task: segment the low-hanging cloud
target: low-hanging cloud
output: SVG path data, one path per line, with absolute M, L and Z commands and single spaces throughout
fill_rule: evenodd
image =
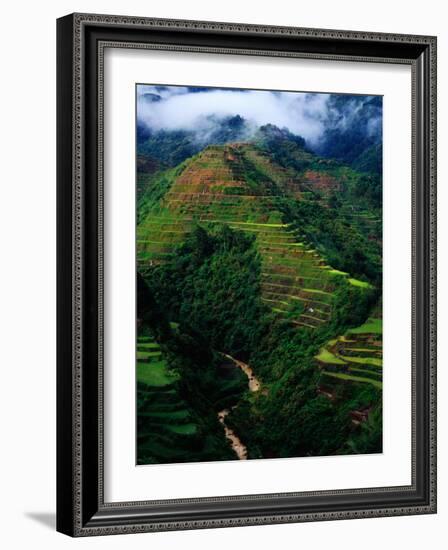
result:
M 138 85 L 137 90 L 138 101 L 137 110 L 138 121 L 153 130 L 187 130 L 195 132 L 199 139 L 212 131 L 219 120 L 232 116 L 239 115 L 247 121 L 249 127 L 254 131 L 261 126 L 270 123 L 282 128 L 288 128 L 292 133 L 302 136 L 309 144 L 317 144 L 329 124 L 342 127 L 350 123 L 349 116 L 335 117 L 331 104 L 331 94 L 246 90 L 214 88 L 192 88 L 176 86 L 160 86 Z M 353 105 L 355 111 L 360 108 L 359 102 Z M 372 120 L 371 128 L 376 124 Z

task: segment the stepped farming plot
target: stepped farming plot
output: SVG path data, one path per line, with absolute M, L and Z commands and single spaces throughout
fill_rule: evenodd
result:
M 300 163 L 310 163 L 314 168 L 297 171 L 290 168 L 286 168 L 275 163 L 258 148 L 249 145 L 239 148 L 244 149 L 244 156 L 256 166 L 259 173 L 273 182 L 283 194 L 300 200 L 304 203 L 319 204 L 327 208 L 331 208 L 331 197 L 337 196 L 339 203 L 339 212 L 338 219 L 353 226 L 370 240 L 381 241 L 382 222 L 380 209 L 366 208 L 361 201 L 355 206 L 344 191 L 345 186 L 353 186 L 359 175 L 349 168 L 342 167 L 332 161 L 316 161 L 313 154 L 300 150 L 295 153 L 295 160 Z
M 138 338 L 136 344 L 137 416 L 137 462 L 143 464 L 382 453 L 383 430 L 382 407 L 383 365 L 382 338 L 382 98 L 375 96 L 140 84 L 136 88 L 136 270 Z
M 363 384 L 369 384 L 378 389 L 382 389 L 382 321 L 377 318 L 370 318 L 362 325 L 352 329 L 343 335 L 329 341 L 325 347 L 321 349 L 315 360 L 322 373 L 321 382 L 323 386 L 330 386 L 336 382 Z
M 282 223 L 281 204 L 284 189 L 299 189 L 299 182 L 293 181 L 287 171 L 282 169 L 263 157 L 254 147 L 243 145 L 210 146 L 189 161 L 163 198 L 139 225 L 137 231 L 138 270 L 144 275 L 146 267 L 165 261 L 196 223 L 211 228 L 217 224 L 228 224 L 231 228 L 246 232 L 254 236 L 262 259 L 262 287 L 263 299 L 277 314 L 289 319 L 297 325 L 313 329 L 325 323 L 330 318 L 336 277 L 342 277 L 352 284 L 363 284 L 347 277 L 345 273 L 332 269 L 318 253 L 303 242 L 299 242 L 295 233 L 288 224 Z
M 196 441 L 197 426 L 186 403 L 179 395 L 177 384 L 178 375 L 171 371 L 158 345 L 152 336 L 139 336 L 137 342 L 137 369 L 136 373 L 137 381 L 138 462 L 145 464 L 152 461 L 159 462 L 175 462 L 186 456 L 194 457 L 194 449 Z

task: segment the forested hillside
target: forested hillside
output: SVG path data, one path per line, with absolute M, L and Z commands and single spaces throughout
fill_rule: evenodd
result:
M 228 117 L 204 143 L 199 143 L 184 131 L 138 131 L 137 198 L 138 339 L 137 343 L 138 417 L 138 460 L 140 464 L 242 458 L 265 458 L 382 452 L 382 332 L 381 315 L 382 271 L 381 148 L 374 138 L 363 140 L 349 156 L 341 136 L 325 135 L 319 154 L 301 137 L 269 123 L 249 132 L 242 117 Z M 376 109 L 374 102 L 364 108 Z

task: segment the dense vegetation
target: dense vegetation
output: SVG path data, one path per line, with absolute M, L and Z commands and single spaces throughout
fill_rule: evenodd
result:
M 214 350 L 221 350 L 246 360 L 258 345 L 262 333 L 267 329 L 266 324 L 271 310 L 261 301 L 260 288 L 260 259 L 254 244 L 254 238 L 241 232 L 233 231 L 226 225 L 218 228 L 213 235 L 198 225 L 167 263 L 156 267 L 146 277 L 159 304 L 163 304 L 165 312 L 170 318 L 179 320 L 181 331 L 194 337 L 204 339 Z
M 381 286 L 380 253 L 378 249 L 378 244 L 359 231 L 345 219 L 339 215 L 337 207 L 329 209 L 316 202 L 306 202 L 297 201 L 288 203 L 285 209 L 287 218 L 303 238 L 309 240 L 319 251 L 324 251 L 329 263 L 335 268 L 349 273 L 356 277 L 370 282 L 379 287 Z
M 216 414 L 222 408 L 237 402 L 245 389 L 245 376 L 238 370 L 226 369 L 221 358 L 200 334 L 193 334 L 179 331 L 177 325 L 169 322 L 168 318 L 144 280 L 138 274 L 137 278 L 139 326 L 137 352 L 137 388 L 137 414 L 138 464 L 226 459 L 233 459 L 233 453 L 225 441 Z M 152 362 L 142 350 L 146 348 L 159 356 Z
M 163 166 L 168 167 L 173 167 L 197 153 L 209 144 L 222 144 L 237 141 L 243 139 L 249 132 L 246 121 L 238 115 L 227 117 L 216 122 L 212 131 L 198 140 L 196 133 L 188 130 L 160 130 L 156 132 L 152 132 L 140 127 L 138 134 L 138 153 L 143 157 L 155 159 Z
M 365 98 L 347 95 L 332 95 L 330 99 L 329 111 L 332 115 L 332 119 L 325 130 L 324 137 L 316 148 L 316 152 L 324 157 L 336 159 L 368 172 L 373 171 L 381 175 L 382 165 L 382 128 L 381 124 L 382 118 L 382 98 L 378 96 Z
M 259 129 L 251 142 L 234 142 L 245 135 L 245 121 L 235 116 L 217 130 L 212 146 L 197 145 L 187 133 L 144 134 L 139 143 L 139 154 L 150 159 L 138 172 L 138 328 L 138 463 L 210 460 L 235 458 L 216 415 L 224 409 L 230 410 L 225 422 L 245 443 L 249 458 L 260 458 L 377 452 L 382 451 L 381 316 L 381 180 L 374 139 L 367 140 L 350 159 L 347 151 L 328 148 L 318 157 L 301 137 L 267 124 Z M 248 391 L 246 375 L 225 357 L 229 355 L 249 364 L 261 383 L 260 391 Z M 377 109 L 375 102 L 365 108 Z

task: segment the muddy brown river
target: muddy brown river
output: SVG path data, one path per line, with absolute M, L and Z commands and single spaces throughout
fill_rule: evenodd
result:
M 227 426 L 226 422 L 226 418 L 231 411 L 238 406 L 236 405 L 230 409 L 224 409 L 218 413 L 218 419 L 223 426 L 225 431 L 225 435 L 234 451 L 238 457 L 239 460 L 247 460 L 247 449 L 234 430 Z M 239 368 L 244 372 L 248 379 L 248 386 L 250 391 L 255 392 L 260 390 L 261 384 L 254 374 L 252 368 L 247 364 L 239 360 L 238 360 L 227 354 L 223 354 L 223 356 L 230 360 Z

